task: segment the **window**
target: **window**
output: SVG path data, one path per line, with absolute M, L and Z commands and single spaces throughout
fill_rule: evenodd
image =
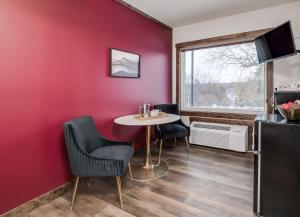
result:
M 265 110 L 265 66 L 258 63 L 255 45 L 252 41 L 233 45 L 228 45 L 209 48 L 197 49 L 181 51 L 181 106 L 183 110 L 190 110 L 188 109 L 229 112 L 236 111 L 244 113 L 251 112 L 260 112 Z

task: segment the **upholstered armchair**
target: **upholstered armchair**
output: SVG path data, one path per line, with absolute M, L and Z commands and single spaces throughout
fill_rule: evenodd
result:
M 182 121 L 181 119 L 177 121 L 172 123 L 160 125 L 156 125 L 155 129 L 155 133 L 157 137 L 160 142 L 160 147 L 158 160 L 158 164 L 160 163 L 163 141 L 167 139 L 174 139 L 175 141 L 175 146 L 176 144 L 176 139 L 179 138 L 185 138 L 187 150 L 188 153 L 189 151 L 189 146 L 188 137 L 190 133 L 190 131 L 189 126 L 185 125 Z M 167 113 L 179 115 L 179 109 L 177 104 L 161 104 L 153 106 L 155 107 L 153 108 L 158 109 L 162 111 Z
M 68 155 L 72 174 L 76 177 L 71 206 L 72 210 L 74 203 L 78 186 L 79 178 L 82 177 L 91 177 L 114 176 L 116 177 L 117 186 L 121 208 L 123 209 L 123 203 L 121 189 L 121 178 L 125 173 L 128 166 L 129 170 L 131 176 L 130 161 L 133 155 L 134 150 L 133 148 L 133 144 L 128 142 L 121 142 L 111 141 L 103 137 L 98 133 L 92 117 L 86 116 L 69 121 L 64 124 L 64 132 Z

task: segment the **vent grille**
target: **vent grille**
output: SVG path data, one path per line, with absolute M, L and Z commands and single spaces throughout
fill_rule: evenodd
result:
M 194 127 L 197 128 L 211 129 L 223 131 L 231 131 L 231 127 L 225 126 L 212 125 L 200 124 L 194 124 Z

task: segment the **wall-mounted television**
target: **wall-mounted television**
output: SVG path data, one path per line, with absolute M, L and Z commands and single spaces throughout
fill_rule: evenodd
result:
M 298 54 L 297 53 L 296 49 L 292 30 L 291 23 L 290 21 L 287 22 L 281 25 L 262 35 L 255 39 L 255 43 L 258 56 L 259 63 L 263 63 L 275 60 L 276 59 L 294 55 Z

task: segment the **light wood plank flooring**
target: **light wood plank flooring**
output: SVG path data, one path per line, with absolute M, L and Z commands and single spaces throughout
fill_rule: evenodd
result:
M 189 155 L 186 152 L 185 145 L 179 142 L 175 148 L 171 143 L 164 146 L 163 159 L 168 159 L 170 170 L 166 176 L 152 181 L 144 182 L 131 181 L 125 176 L 122 181 L 124 204 L 124 210 L 119 209 L 119 204 L 116 195 L 116 184 L 114 178 L 91 178 L 89 181 L 85 180 L 81 180 L 78 195 L 72 212 L 70 210 L 71 191 L 55 200 L 32 211 L 27 217 L 124 217 L 169 217 L 173 216 L 186 217 L 253 217 L 252 210 L 253 168 L 253 157 L 248 154 L 242 154 L 229 151 L 220 150 L 191 145 L 191 151 Z M 137 161 L 141 160 L 138 155 L 134 158 Z

